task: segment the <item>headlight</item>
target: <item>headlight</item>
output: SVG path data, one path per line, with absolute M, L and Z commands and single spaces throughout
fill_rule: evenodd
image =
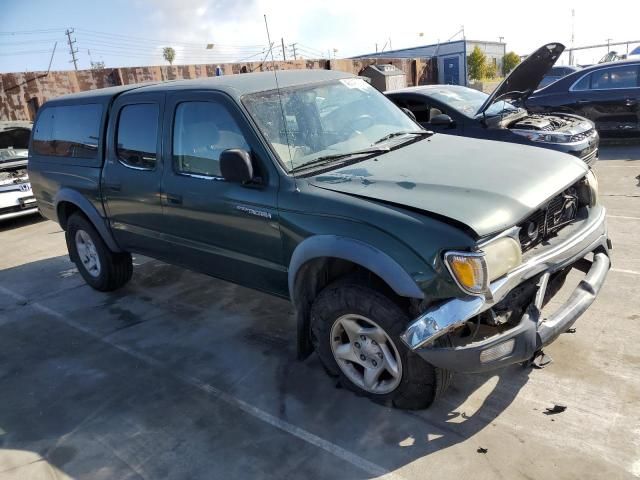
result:
M 504 275 L 522 263 L 522 254 L 519 242 L 512 237 L 502 237 L 482 247 L 482 252 L 464 252 L 452 251 L 445 254 L 445 263 L 455 281 L 462 290 L 471 294 L 478 295 L 487 291 L 490 282 Z
M 586 183 L 588 187 L 590 197 L 589 206 L 594 206 L 598 204 L 598 183 L 597 178 L 593 171 L 589 169 L 589 171 L 585 177 Z
M 542 131 L 518 130 L 513 129 L 512 132 L 518 135 L 523 136 L 534 142 L 551 143 L 570 143 L 572 138 L 571 134 L 554 133 L 550 133 Z

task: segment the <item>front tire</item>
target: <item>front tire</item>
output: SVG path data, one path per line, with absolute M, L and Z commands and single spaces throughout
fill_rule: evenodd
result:
M 389 298 L 377 290 L 350 280 L 342 280 L 329 285 L 318 296 L 311 308 L 311 330 L 314 347 L 328 373 L 338 377 L 342 386 L 382 404 L 404 409 L 418 409 L 427 408 L 444 392 L 451 378 L 450 372 L 433 366 L 408 349 L 399 337 L 410 320 L 407 314 Z
M 131 255 L 127 253 L 120 253 L 112 252 L 107 246 L 92 224 L 83 215 L 76 213 L 69 218 L 66 231 L 66 238 L 71 260 L 75 263 L 84 280 L 93 288 L 100 291 L 112 291 L 121 287 L 131 279 L 133 269 Z

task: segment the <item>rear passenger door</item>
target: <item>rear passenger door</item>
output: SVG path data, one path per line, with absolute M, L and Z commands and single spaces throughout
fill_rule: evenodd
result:
M 203 92 L 177 92 L 168 94 L 165 119 L 165 166 L 162 193 L 166 239 L 172 243 L 177 257 L 183 265 L 228 280 L 277 294 L 287 295 L 287 270 L 283 263 L 277 201 L 279 176 L 267 152 L 235 102 L 224 94 L 207 91 Z M 250 152 L 257 180 L 249 185 L 227 182 L 221 177 L 219 159 L 221 152 L 231 148 L 240 148 Z
M 164 95 L 153 93 L 123 94 L 114 103 L 107 137 L 108 147 L 102 179 L 102 190 L 109 221 L 117 241 L 122 248 L 156 257 L 160 256 L 163 250 L 163 243 L 159 237 L 163 220 L 160 193 L 163 165 L 161 161 L 161 136 Z

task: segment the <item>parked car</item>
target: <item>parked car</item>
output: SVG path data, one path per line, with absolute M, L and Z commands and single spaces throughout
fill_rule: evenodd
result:
M 0 221 L 19 216 L 34 214 L 38 211 L 28 178 L 27 169 L 29 137 L 31 133 L 32 123 L 20 121 L 2 121 L 0 125 Z
M 640 59 L 594 65 L 569 75 L 533 93 L 526 101 L 526 106 L 530 111 L 542 114 L 546 112 L 566 112 L 587 118 L 594 122 L 601 136 L 640 136 Z
M 533 114 L 523 107 L 524 102 L 537 86 L 564 49 L 563 45 L 556 43 L 543 46 L 520 63 L 495 90 L 491 95 L 463 86 L 443 85 L 418 86 L 387 92 L 387 96 L 399 106 L 410 110 L 423 127 L 442 133 L 542 147 L 568 153 L 580 158 L 590 166 L 597 161 L 599 137 L 591 121 L 575 115 L 556 113 L 551 114 L 543 113 Z
M 100 291 L 115 290 L 130 281 L 133 251 L 291 300 L 296 307 L 298 352 L 302 359 L 315 350 L 329 373 L 336 376 L 344 386 L 377 401 L 403 408 L 425 408 L 447 387 L 453 371 L 481 371 L 530 360 L 576 321 L 597 296 L 610 266 L 604 207 L 598 203 L 596 178 L 583 162 L 558 152 L 505 143 L 453 137 L 425 131 L 373 87 L 360 78 L 338 71 L 302 71 L 270 72 L 104 89 L 53 99 L 39 110 L 31 145 L 30 175 L 42 213 L 65 229 L 70 257 L 88 284 Z M 540 309 L 553 296 L 573 266 L 590 272 L 555 313 L 541 318 Z
M 565 76 L 580 70 L 582 68 L 574 66 L 566 65 L 564 66 L 553 66 L 544 76 L 538 85 L 538 89 L 542 88 L 552 83 Z

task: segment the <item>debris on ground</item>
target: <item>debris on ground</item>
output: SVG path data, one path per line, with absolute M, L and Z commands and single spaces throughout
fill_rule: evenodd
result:
M 566 333 L 570 333 L 571 334 L 576 333 L 576 328 L 569 328 L 566 332 Z
M 550 407 L 546 408 L 546 412 L 542 412 L 546 415 L 552 415 L 564 412 L 567 408 L 567 406 L 562 404 L 554 404 L 554 406 L 549 408 Z
M 533 357 L 529 363 L 530 366 L 536 369 L 541 369 L 553 362 L 553 360 L 550 356 L 545 354 L 541 349 L 540 351 L 536 352 Z
M 480 446 L 477 450 L 477 454 L 478 453 L 486 454 L 488 451 L 488 449 L 481 447 Z

